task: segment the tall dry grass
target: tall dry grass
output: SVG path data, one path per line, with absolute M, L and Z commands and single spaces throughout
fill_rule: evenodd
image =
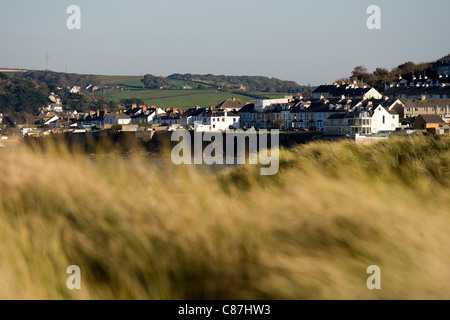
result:
M 127 159 L 112 156 L 95 158 L 65 151 L 62 147 L 44 152 L 22 147 L 0 151 L 0 299 L 448 299 L 450 274 L 450 211 L 450 141 L 425 138 L 402 138 L 369 145 L 356 145 L 351 142 L 319 142 L 282 151 L 279 175 L 272 177 L 259 176 L 259 168 L 252 166 L 232 168 L 213 174 L 195 167 L 175 167 L 169 163 L 156 166 L 144 156 Z M 368 290 L 366 268 L 371 265 L 379 265 L 382 273 L 382 290 Z M 70 264 L 81 267 L 81 290 L 68 290 L 66 269 Z

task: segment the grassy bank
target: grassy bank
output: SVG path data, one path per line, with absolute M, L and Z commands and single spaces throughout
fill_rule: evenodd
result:
M 0 151 L 0 299 L 302 299 L 447 299 L 450 295 L 448 286 L 450 259 L 448 226 L 450 222 L 450 141 L 419 138 L 399 138 L 370 145 L 356 145 L 351 142 L 317 142 L 282 151 L 279 175 L 263 178 L 255 166 L 231 168 L 214 175 L 200 173 L 195 167 L 175 167 L 170 164 L 154 166 L 146 157 L 127 158 L 113 157 L 92 158 L 62 151 L 48 151 L 44 154 L 22 147 Z M 379 265 L 382 273 L 382 290 L 372 291 L 366 288 L 366 268 L 371 265 Z M 66 267 L 78 264 L 82 273 L 82 290 L 68 291 Z

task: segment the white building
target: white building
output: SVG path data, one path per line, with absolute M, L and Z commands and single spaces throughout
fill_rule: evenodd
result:
M 127 125 L 131 124 L 131 118 L 129 115 L 121 113 L 116 114 L 112 113 L 114 114 L 108 114 L 106 115 L 104 120 L 105 124 L 116 125 Z
M 70 87 L 67 89 L 70 89 L 70 93 L 72 93 L 76 94 L 80 93 L 81 89 L 79 86 L 75 86 L 71 88 Z
M 236 114 L 230 112 L 224 111 L 211 111 L 202 117 L 202 122 L 194 122 L 194 130 L 201 132 L 224 132 L 229 130 L 233 128 L 238 130 L 240 127 L 240 117 Z
M 395 131 L 400 125 L 399 120 L 399 116 L 397 113 L 388 111 L 381 105 L 378 105 L 372 112 L 371 123 L 371 127 L 372 133 L 386 132 Z
M 53 104 L 49 104 L 45 109 L 46 111 L 55 112 L 59 112 L 57 113 L 63 112 L 63 106 L 61 104 L 57 104 L 56 102 L 56 104 L 52 103 Z
M 289 102 L 289 98 L 284 98 L 280 99 L 273 99 L 255 100 L 254 102 L 254 106 L 256 111 L 262 111 L 268 107 L 278 104 L 288 104 Z
M 350 112 L 330 115 L 327 119 L 324 132 L 331 135 L 370 135 L 382 133 L 387 133 L 395 131 L 395 129 L 400 127 L 398 112 L 391 110 L 386 110 L 381 104 L 374 107 L 355 107 Z

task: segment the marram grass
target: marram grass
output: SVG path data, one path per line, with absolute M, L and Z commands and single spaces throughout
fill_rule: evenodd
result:
M 11 149 L 0 149 L 0 299 L 450 299 L 450 208 L 450 141 L 425 138 L 399 138 L 368 145 L 357 145 L 351 142 L 318 142 L 281 151 L 280 172 L 275 177 L 262 177 L 258 168 L 251 166 L 230 168 L 214 174 L 191 166 L 179 167 L 159 162 L 156 167 L 148 158 L 93 157 L 64 151 L 62 147 L 45 153 L 22 146 Z M 81 268 L 81 290 L 68 290 L 66 268 L 74 264 Z M 366 268 L 377 264 L 381 269 L 381 290 L 368 290 Z

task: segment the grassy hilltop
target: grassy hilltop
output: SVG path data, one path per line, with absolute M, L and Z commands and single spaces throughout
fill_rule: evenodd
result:
M 317 142 L 282 151 L 279 175 L 263 178 L 255 165 L 230 168 L 215 174 L 192 167 L 175 167 L 168 163 L 155 166 L 143 155 L 125 159 L 113 155 L 96 158 L 62 151 L 48 151 L 44 154 L 25 147 L 0 150 L 0 299 L 321 299 L 445 299 L 449 297 L 450 236 L 447 227 L 450 223 L 450 140 L 420 137 L 393 139 L 366 146 L 347 142 Z M 368 290 L 366 268 L 371 265 L 379 265 L 382 273 L 382 290 Z M 66 268 L 75 264 L 81 268 L 82 290 L 68 291 Z

